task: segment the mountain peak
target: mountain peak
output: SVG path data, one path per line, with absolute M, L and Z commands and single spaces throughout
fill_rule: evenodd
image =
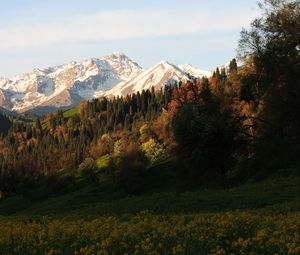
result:
M 161 61 L 157 64 L 170 65 L 170 64 L 167 60 L 163 60 Z
M 119 52 L 115 52 L 100 58 L 91 58 L 80 61 L 71 61 L 65 64 L 43 69 L 34 68 L 31 72 L 17 76 L 10 80 L 0 78 L 0 88 L 3 92 L 0 99 L 0 106 L 3 106 L 10 110 L 14 110 L 21 112 L 33 109 L 40 109 L 49 107 L 56 108 L 65 108 L 77 104 L 82 99 L 91 99 L 104 92 L 110 89 L 121 82 L 126 82 L 140 74 L 143 70 L 139 65 L 127 57 L 124 53 Z
M 200 69 L 195 67 L 195 66 L 188 64 L 182 64 L 178 66 L 183 72 L 187 73 L 192 76 L 199 78 L 204 76 L 209 77 L 212 75 L 212 72 L 210 71 Z
M 125 59 L 129 59 L 128 55 L 127 57 L 123 52 L 113 52 L 113 53 L 106 55 L 103 57 L 101 58 L 106 59 L 118 59 L 122 60 Z
M 164 60 L 160 61 L 160 62 L 153 66 L 153 70 L 154 69 L 158 67 L 162 67 L 161 66 L 165 68 L 166 69 L 176 69 L 176 70 L 181 72 L 181 70 L 175 65 L 171 63 L 166 60 Z
M 157 65 L 171 66 L 175 67 L 173 66 L 177 67 L 175 65 L 166 60 L 163 60 L 156 64 Z
M 185 81 L 189 79 L 187 75 L 180 69 L 175 65 L 165 60 L 163 60 L 143 72 L 142 72 L 128 82 L 118 84 L 117 86 L 110 90 L 105 93 L 107 95 L 124 95 L 136 93 L 139 91 L 150 89 L 153 87 L 155 89 L 160 89 L 167 84 L 171 85 L 177 82 L 181 81 Z
M 45 108 L 66 108 L 76 104 L 82 99 L 91 99 L 100 95 L 125 95 L 152 88 L 159 89 L 165 85 L 187 80 L 192 76 L 197 77 L 210 76 L 210 72 L 201 70 L 187 64 L 179 66 L 173 64 L 166 60 L 161 61 L 155 65 L 144 71 L 137 63 L 133 61 L 122 52 L 114 52 L 100 58 L 91 58 L 80 61 L 71 61 L 65 64 L 44 69 L 35 69 L 31 72 L 8 79 L 0 77 L 0 106 L 4 107 L 10 110 L 15 110 L 19 112 L 23 112 L 31 109 L 37 110 Z

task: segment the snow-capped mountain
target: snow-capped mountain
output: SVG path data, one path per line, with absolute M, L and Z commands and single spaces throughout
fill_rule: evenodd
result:
M 191 65 L 187 64 L 183 64 L 178 66 L 182 71 L 194 77 L 199 78 L 203 77 L 204 76 L 209 77 L 213 74 L 212 73 L 211 71 L 202 70 L 195 67 Z
M 103 95 L 125 95 L 135 93 L 153 87 L 157 90 L 167 84 L 171 84 L 178 81 L 187 81 L 191 76 L 195 77 L 210 76 L 211 72 L 201 70 L 187 64 L 178 66 L 172 64 L 166 61 L 162 61 L 145 71 L 136 63 L 122 53 L 114 53 L 103 57 L 89 59 L 79 62 L 73 61 L 67 64 L 43 69 L 35 69 L 31 72 L 26 74 L 13 77 L 12 79 L 0 78 L 0 106 L 11 111 L 24 112 L 28 110 L 32 110 L 38 113 L 42 113 L 60 108 L 68 108 L 78 104 L 81 99 L 91 99 Z
M 126 82 L 123 82 L 117 85 L 110 90 L 105 93 L 107 95 L 125 95 L 135 93 L 144 90 L 153 88 L 158 89 L 167 84 L 171 84 L 177 81 L 185 81 L 189 79 L 185 72 L 184 72 L 176 66 L 166 61 L 162 61 L 145 71 L 141 73 L 132 79 Z
M 140 66 L 121 53 L 114 53 L 98 59 L 94 58 L 85 60 L 81 62 L 77 62 L 73 61 L 65 65 L 58 66 L 45 69 L 35 69 L 31 72 L 20 76 L 16 76 L 11 79 L 0 78 L 0 105 L 10 110 L 21 112 L 36 108 L 61 108 L 68 107 L 78 103 L 82 99 L 90 99 L 94 97 L 96 93 L 104 92 L 110 89 L 115 85 L 121 82 L 127 81 L 144 71 Z

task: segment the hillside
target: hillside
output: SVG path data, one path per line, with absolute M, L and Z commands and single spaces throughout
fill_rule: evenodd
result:
M 271 254 L 281 248 L 282 253 L 297 254 L 298 249 L 296 233 L 299 223 L 298 212 L 300 208 L 299 193 L 299 169 L 283 170 L 262 181 L 252 182 L 238 187 L 198 190 L 188 192 L 178 193 L 173 191 L 175 187 L 173 182 L 170 178 L 171 168 L 166 163 L 149 170 L 143 193 L 138 196 L 127 196 L 111 188 L 109 183 L 103 179 L 99 187 L 87 179 L 77 179 L 73 185 L 66 187 L 60 192 L 52 192 L 49 198 L 40 200 L 30 200 L 20 197 L 8 198 L 0 202 L 0 215 L 7 215 L 0 218 L 0 227 L 6 231 L 0 233 L 0 252 L 11 255 L 17 251 L 23 254 L 32 254 L 33 248 L 36 253 L 44 253 L 54 250 L 59 254 L 67 254 L 71 253 L 90 254 L 100 250 L 117 254 L 121 254 L 125 251 L 136 252 L 143 254 L 151 251 L 160 253 L 165 250 L 172 250 L 178 247 L 178 243 L 190 251 L 184 254 L 195 254 L 194 251 L 208 253 L 219 247 L 220 251 L 233 251 L 238 252 L 242 246 L 235 243 L 242 238 L 247 241 L 248 251 L 260 253 L 263 248 L 263 254 Z M 159 242 L 162 246 L 144 246 L 144 237 L 148 239 L 151 244 Z M 12 240 L 17 240 L 20 246 L 14 247 Z M 182 237 L 182 230 L 187 235 L 192 235 L 187 238 Z M 102 245 L 96 248 L 95 244 L 100 241 Z M 287 238 L 294 233 L 294 238 Z M 282 244 L 288 240 L 288 245 Z M 28 234 L 32 239 L 27 239 Z M 55 236 L 60 233 L 60 237 Z
M 0 254 L 9 255 L 191 255 L 249 255 L 299 255 L 300 203 L 300 124 L 299 119 L 300 57 L 299 52 L 300 2 L 293 0 L 265 0 L 260 5 L 260 16 L 241 32 L 238 48 L 238 60 L 234 58 L 210 73 L 186 64 L 178 66 L 164 60 L 145 70 L 122 53 L 116 53 L 97 59 L 91 59 L 31 72 L 11 79 L 0 78 L 0 104 L 6 108 L 0 119 Z M 20 112 L 28 110 L 39 112 L 40 116 L 28 112 L 15 115 L 7 109 L 15 109 Z M 159 19 L 155 25 L 159 31 L 165 21 Z M 168 36 L 179 46 L 179 36 Z M 118 15 L 125 24 L 124 14 L 121 10 Z M 134 37 L 136 41 L 143 42 L 135 32 Z M 233 23 L 238 23 L 239 17 L 233 16 Z M 166 18 L 171 26 L 176 20 Z M 185 40 L 189 41 L 189 33 L 185 33 Z M 84 26 L 89 34 L 95 32 Z M 225 48 L 227 42 L 217 43 Z M 161 51 L 153 44 L 155 52 Z M 174 52 L 174 60 L 180 52 Z
M 125 193 L 115 189 L 110 181 L 104 178 L 100 181 L 99 185 L 95 185 L 89 178 L 78 177 L 70 184 L 50 193 L 43 195 L 37 191 L 45 192 L 45 184 L 41 181 L 36 187 L 37 194 L 31 193 L 27 198 L 17 197 L 8 198 L 1 201 L 0 206 L 0 215 L 34 217 L 44 215 L 51 215 L 55 217 L 62 216 L 66 217 L 79 218 L 84 215 L 89 218 L 99 217 L 98 215 L 136 213 L 145 210 L 155 213 L 163 214 L 168 213 L 193 213 L 197 212 L 208 213 L 216 213 L 237 210 L 248 211 L 265 210 L 271 212 L 275 212 L 279 210 L 283 212 L 296 211 L 300 209 L 299 199 L 298 195 L 300 191 L 299 180 L 299 169 L 294 169 L 282 170 L 264 180 L 254 181 L 235 187 L 225 187 L 211 188 L 181 192 L 177 191 L 176 181 L 172 169 L 174 167 L 168 162 L 149 169 L 142 193 L 138 195 L 129 196 Z M 64 182 L 62 176 L 60 181 Z

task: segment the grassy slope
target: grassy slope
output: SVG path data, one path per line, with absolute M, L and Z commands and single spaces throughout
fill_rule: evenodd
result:
M 269 178 L 260 182 L 244 184 L 238 187 L 227 189 L 209 189 L 192 191 L 181 193 L 177 193 L 174 186 L 174 179 L 171 172 L 171 168 L 167 163 L 150 169 L 144 187 L 144 192 L 138 196 L 128 196 L 120 191 L 116 191 L 108 180 L 103 180 L 99 186 L 88 182 L 83 179 L 78 179 L 75 186 L 41 201 L 30 201 L 21 197 L 14 197 L 5 199 L 0 202 L 0 215 L 22 216 L 45 215 L 62 216 L 93 217 L 100 215 L 112 214 L 135 213 L 144 210 L 148 210 L 160 213 L 169 213 L 220 212 L 239 209 L 241 210 L 258 209 L 271 210 L 276 209 L 276 212 L 284 211 L 288 210 L 299 211 L 299 198 L 300 190 L 298 169 L 282 171 L 278 172 Z
M 77 113 L 79 109 L 79 105 L 75 107 L 67 110 L 63 112 L 63 116 L 66 118 L 68 118 L 76 114 L 77 114 Z
M 79 109 L 79 105 L 75 107 L 64 111 L 63 114 L 64 118 L 68 118 L 73 116 L 73 115 L 77 114 L 77 113 Z M 42 123 L 42 128 L 44 129 L 48 128 L 47 124 L 44 120 Z

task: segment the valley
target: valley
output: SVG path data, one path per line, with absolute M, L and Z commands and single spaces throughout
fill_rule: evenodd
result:
M 0 255 L 169 255 L 299 255 L 300 203 L 300 123 L 299 118 L 300 96 L 300 2 L 295 0 L 265 0 L 258 3 L 259 13 L 244 1 L 211 1 L 200 5 L 198 1 L 151 1 L 151 7 L 143 1 L 107 1 L 74 1 L 66 5 L 66 1 L 11 1 L 1 3 L 0 28 L 0 72 L 9 74 L 44 64 L 67 63 L 46 68 L 35 68 L 30 72 L 10 78 L 0 78 Z M 146 69 L 123 53 L 116 52 L 95 58 L 87 58 L 101 53 L 112 52 L 117 48 L 128 52 L 150 67 Z M 185 61 L 210 66 L 214 63 L 212 70 L 201 70 Z M 258 17 L 251 22 L 249 18 L 255 12 Z M 84 61 L 65 61 L 74 57 Z M 233 44 L 237 45 L 236 56 L 233 52 Z

